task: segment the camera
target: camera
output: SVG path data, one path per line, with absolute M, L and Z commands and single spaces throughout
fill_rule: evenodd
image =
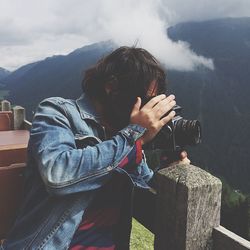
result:
M 172 110 L 163 116 L 167 116 L 171 111 L 175 111 L 176 114 L 175 117 L 164 126 L 163 127 L 152 141 L 145 145 L 145 149 L 149 150 L 153 150 L 157 149 L 164 150 L 169 162 L 174 161 L 179 159 L 179 155 L 185 146 L 194 145 L 201 143 L 201 123 L 197 120 L 186 120 L 181 116 L 182 112 L 182 107 L 178 105 L 175 105 Z

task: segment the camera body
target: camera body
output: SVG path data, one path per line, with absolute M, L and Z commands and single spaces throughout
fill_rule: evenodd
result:
M 201 123 L 197 120 L 186 120 L 181 116 L 182 112 L 182 107 L 176 104 L 171 111 L 175 111 L 176 114 L 175 117 L 164 126 L 163 127 L 152 141 L 145 145 L 145 149 L 152 150 L 159 149 L 164 150 L 165 154 L 168 158 L 169 163 L 179 159 L 181 150 L 182 151 L 185 146 L 199 144 L 201 141 Z M 170 110 L 166 115 L 165 116 L 169 114 Z

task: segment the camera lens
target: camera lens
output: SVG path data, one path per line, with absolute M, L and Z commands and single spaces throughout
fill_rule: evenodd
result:
M 195 145 L 200 143 L 201 141 L 201 126 L 199 121 L 197 120 L 190 120 L 180 119 L 175 122 L 174 127 L 175 140 L 178 145 L 183 145 L 181 146 L 190 145 Z

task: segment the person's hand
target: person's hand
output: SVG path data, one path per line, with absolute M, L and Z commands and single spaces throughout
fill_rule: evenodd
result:
M 174 163 L 177 164 L 190 164 L 190 160 L 188 158 L 187 152 L 186 151 L 182 151 L 180 154 L 180 160 Z
M 171 111 L 167 116 L 163 116 L 172 109 L 176 103 L 175 100 L 175 96 L 171 95 L 167 97 L 163 93 L 153 98 L 148 102 L 141 108 L 141 98 L 137 96 L 137 100 L 132 110 L 130 117 L 130 123 L 137 124 L 147 129 L 141 138 L 142 145 L 148 142 L 154 138 L 164 125 L 168 123 L 175 115 L 175 111 Z
M 171 167 L 177 165 L 187 165 L 185 164 L 189 165 L 190 164 L 190 160 L 188 158 L 187 153 L 186 151 L 182 151 L 179 155 L 179 160 L 176 160 L 172 162 L 168 163 L 166 167 Z

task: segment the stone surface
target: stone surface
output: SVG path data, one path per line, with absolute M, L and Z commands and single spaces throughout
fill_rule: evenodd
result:
M 222 187 L 221 181 L 207 172 L 197 167 L 190 165 L 176 165 L 160 170 L 157 174 L 157 212 L 155 228 L 155 249 L 182 250 L 211 249 L 212 237 L 213 228 L 220 224 L 221 191 Z

